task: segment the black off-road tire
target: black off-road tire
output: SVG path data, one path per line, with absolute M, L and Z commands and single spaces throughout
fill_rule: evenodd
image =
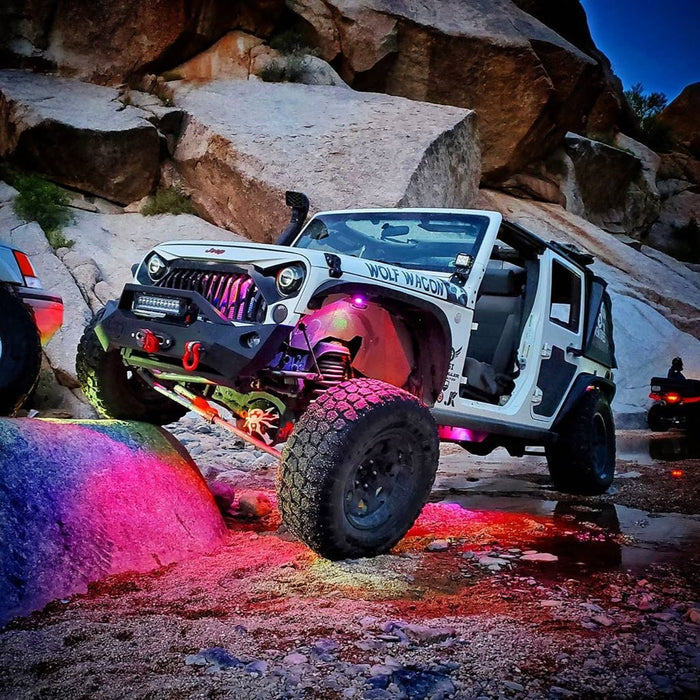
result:
M 314 402 L 299 420 L 283 451 L 278 483 L 278 503 L 284 522 L 290 530 L 316 552 L 329 559 L 357 558 L 377 555 L 388 551 L 405 535 L 419 514 L 429 495 L 437 470 L 439 443 L 436 424 L 428 409 L 409 393 L 378 380 L 361 378 L 345 381 L 330 389 Z
M 585 393 L 560 426 L 557 443 L 546 448 L 546 457 L 551 478 L 555 488 L 564 492 L 579 495 L 595 495 L 604 493 L 612 483 L 614 476 L 616 454 L 614 420 L 609 403 L 603 394 L 596 389 Z
M 662 416 L 663 411 L 661 406 L 655 403 L 649 410 L 647 416 L 647 425 L 652 432 L 665 432 L 669 430 L 669 423 Z
M 105 351 L 99 341 L 94 329 L 104 313 L 102 308 L 86 327 L 78 345 L 76 360 L 76 371 L 83 393 L 93 406 L 103 417 L 124 420 L 136 420 L 158 425 L 164 425 L 177 420 L 186 414 L 187 409 L 156 392 L 142 379 L 125 365 L 118 350 Z
M 15 292 L 4 285 L 0 285 L 0 415 L 13 415 L 35 387 L 39 377 L 41 362 L 41 341 L 32 312 Z

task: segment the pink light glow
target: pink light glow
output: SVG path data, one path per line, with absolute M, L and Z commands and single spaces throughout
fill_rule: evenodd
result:
M 352 298 L 352 305 L 359 309 L 366 309 L 368 304 L 367 303 L 367 298 L 361 295 L 354 295 Z
M 441 440 L 460 442 L 473 442 L 478 443 L 483 442 L 488 435 L 488 433 L 483 431 L 474 430 L 462 427 L 448 426 L 439 426 L 438 433 Z

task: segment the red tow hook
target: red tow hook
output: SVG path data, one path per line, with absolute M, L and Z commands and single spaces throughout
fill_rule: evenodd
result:
M 199 365 L 200 359 L 200 355 L 203 351 L 201 343 L 197 341 L 188 341 L 185 345 L 185 349 L 183 354 L 182 361 L 183 367 L 188 371 L 195 371 Z
M 136 339 L 143 351 L 150 354 L 155 353 L 160 349 L 161 343 L 158 337 L 150 330 L 146 329 L 142 329 L 136 333 Z

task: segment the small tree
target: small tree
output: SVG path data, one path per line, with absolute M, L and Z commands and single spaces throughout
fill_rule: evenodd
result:
M 642 83 L 637 83 L 624 93 L 627 100 L 638 118 L 641 130 L 641 140 L 648 146 L 657 151 L 667 151 L 671 149 L 672 143 L 670 128 L 658 117 L 667 105 L 668 100 L 665 94 L 658 92 L 653 92 L 646 95 Z
M 640 83 L 636 83 L 629 90 L 624 93 L 626 97 L 635 113 L 641 122 L 659 115 L 667 105 L 667 99 L 665 94 L 658 92 L 653 92 L 648 95 L 644 94 L 644 86 Z

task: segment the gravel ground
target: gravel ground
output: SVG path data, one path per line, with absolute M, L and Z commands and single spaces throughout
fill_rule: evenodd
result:
M 390 556 L 332 563 L 315 556 L 286 532 L 274 507 L 275 460 L 242 445 L 189 415 L 170 428 L 194 456 L 226 511 L 229 542 L 215 553 L 142 575 L 119 575 L 91 586 L 88 594 L 52 603 L 45 610 L 11 622 L 0 635 L 0 698 L 360 698 L 696 698 L 700 693 L 700 617 L 699 490 L 700 460 L 680 453 L 673 462 L 658 462 L 646 456 L 620 459 L 615 487 L 602 498 L 568 499 L 548 488 L 545 461 L 535 456 L 516 461 L 499 454 L 479 460 L 452 446 L 445 446 L 433 497 L 414 527 Z

